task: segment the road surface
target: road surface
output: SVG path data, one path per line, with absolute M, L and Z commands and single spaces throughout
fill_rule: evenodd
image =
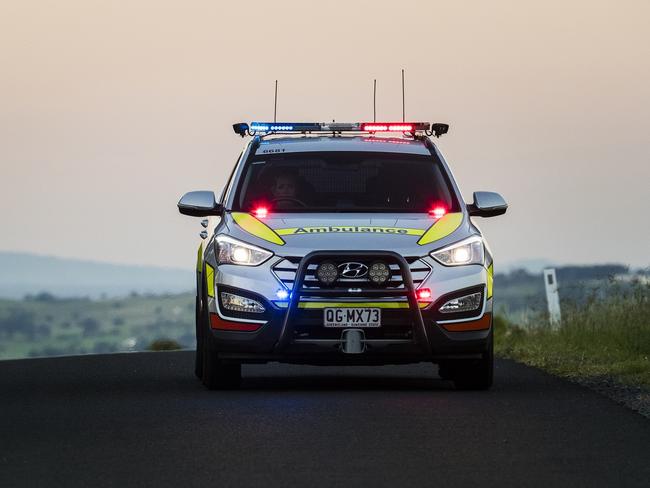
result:
M 497 361 L 495 387 L 487 392 L 456 392 L 449 383 L 439 380 L 432 365 L 336 368 L 271 365 L 245 366 L 242 390 L 210 393 L 192 376 L 193 352 L 167 352 L 39 359 L 0 362 L 0 486 L 92 486 L 194 486 L 217 487 L 240 486 L 367 486 L 371 487 L 422 486 L 543 486 L 547 487 L 650 486 L 650 421 L 591 391 L 510 361 Z

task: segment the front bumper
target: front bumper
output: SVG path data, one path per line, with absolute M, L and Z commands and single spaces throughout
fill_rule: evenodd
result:
M 309 364 L 393 364 L 427 361 L 440 361 L 446 359 L 479 357 L 486 350 L 491 329 L 491 300 L 484 295 L 481 310 L 476 316 L 456 321 L 446 320 L 435 312 L 437 303 L 422 308 L 423 304 L 418 304 L 408 264 L 400 254 L 387 251 L 360 251 L 353 255 L 375 258 L 389 258 L 399 264 L 404 281 L 404 290 L 391 290 L 389 299 L 400 300 L 400 308 L 387 308 L 382 310 L 382 327 L 378 329 L 364 329 L 364 352 L 360 354 L 345 354 L 341 351 L 342 335 L 340 329 L 328 329 L 322 326 L 322 308 L 302 308 L 306 302 L 316 295 L 322 304 L 340 298 L 340 290 L 311 290 L 301 287 L 308 265 L 318 260 L 335 258 L 339 255 L 349 256 L 350 252 L 323 252 L 310 253 L 301 260 L 290 300 L 286 308 L 279 307 L 270 300 L 264 300 L 269 309 L 265 320 L 258 322 L 256 330 L 247 332 L 227 330 L 230 318 L 218 309 L 210 316 L 214 318 L 212 333 L 222 358 L 245 362 L 259 362 L 276 361 Z M 484 268 L 475 265 L 470 280 L 459 278 L 457 270 L 450 282 L 458 288 L 465 288 L 469 285 L 485 285 Z M 386 299 L 389 291 L 374 289 L 353 294 L 356 300 Z M 440 281 L 435 280 L 433 290 L 444 289 Z M 228 286 L 232 288 L 233 280 L 227 280 Z M 348 301 L 349 306 L 355 306 L 355 301 Z

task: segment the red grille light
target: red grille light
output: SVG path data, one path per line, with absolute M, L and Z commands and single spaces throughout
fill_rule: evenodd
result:
M 423 301 L 430 301 L 432 296 L 431 290 L 428 288 L 422 288 L 417 290 L 417 296 L 418 300 Z

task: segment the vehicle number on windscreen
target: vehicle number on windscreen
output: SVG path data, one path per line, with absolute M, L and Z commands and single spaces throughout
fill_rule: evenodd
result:
M 343 308 L 324 308 L 324 327 L 381 327 L 381 309 L 377 308 L 353 307 L 347 307 Z

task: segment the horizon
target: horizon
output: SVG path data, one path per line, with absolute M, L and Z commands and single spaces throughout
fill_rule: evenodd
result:
M 509 261 L 506 261 L 495 269 L 495 274 L 504 273 L 509 273 L 515 270 L 522 269 L 532 272 L 531 269 L 535 269 L 545 267 L 554 267 L 559 268 L 574 267 L 612 266 L 612 265 L 628 267 L 630 273 L 643 272 L 650 272 L 650 266 L 632 266 L 620 261 L 597 262 L 585 263 L 561 262 L 554 262 L 548 259 L 539 257 L 533 258 Z M 136 269 L 141 268 L 149 268 L 172 271 L 195 272 L 195 266 L 188 267 L 175 267 L 162 264 L 141 264 L 89 258 L 84 258 L 70 257 L 51 254 L 47 254 L 9 250 L 0 250 L 0 258 L 4 255 L 12 255 L 28 257 L 32 257 L 38 259 L 46 259 L 75 262 L 80 264 L 101 265 L 130 268 Z M 498 268 L 505 269 L 507 271 L 502 271 Z
M 150 297 L 179 296 L 194 293 L 194 269 L 185 269 L 154 266 L 145 266 L 65 258 L 24 253 L 0 252 L 0 268 L 4 270 L 0 275 L 0 300 L 29 301 L 90 299 L 94 301 L 126 299 L 135 296 Z M 645 282 L 650 278 L 650 268 L 620 270 L 627 268 L 620 263 L 595 263 L 591 265 L 553 264 L 542 261 L 526 261 L 495 269 L 496 276 L 503 276 L 505 290 L 510 278 L 534 280 L 541 288 L 543 281 L 543 269 L 550 267 L 556 268 L 560 280 L 566 287 L 564 291 L 571 294 L 577 283 L 601 282 L 605 276 L 614 276 L 623 281 L 636 277 Z M 567 282 L 561 277 L 567 273 Z

